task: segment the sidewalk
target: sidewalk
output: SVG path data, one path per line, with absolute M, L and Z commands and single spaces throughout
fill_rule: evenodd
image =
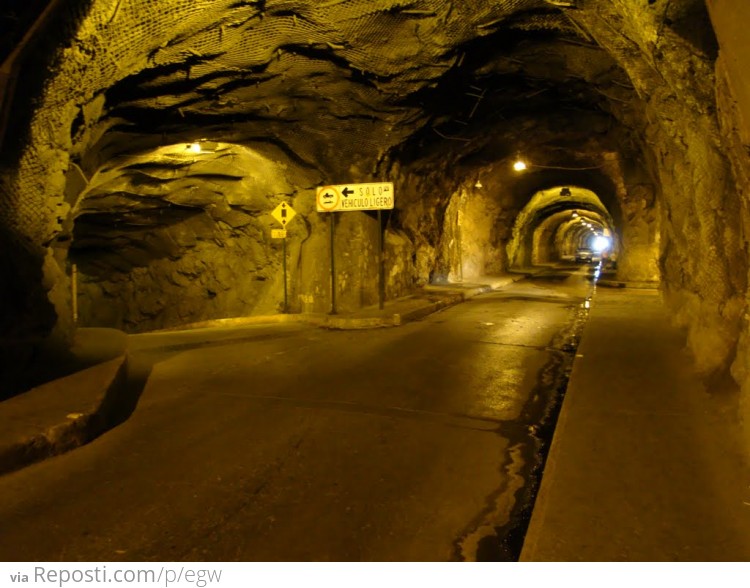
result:
M 128 392 L 128 336 L 114 329 L 78 329 L 70 363 L 81 368 L 70 375 L 52 381 L 0 403 L 0 463 L 0 475 L 85 444 L 115 426 L 130 414 L 133 393 Z M 204 328 L 226 328 L 227 336 L 231 337 L 232 329 L 248 325 L 289 322 L 303 322 L 327 328 L 350 329 L 393 327 L 415 320 L 484 292 L 501 288 L 543 268 L 516 271 L 506 276 L 482 278 L 482 283 L 431 285 L 411 295 L 386 302 L 382 310 L 376 305 L 356 312 L 333 315 L 311 314 L 285 314 L 266 316 L 254 316 L 206 321 L 163 332 L 189 331 L 193 334 Z
M 707 390 L 691 369 L 692 362 L 684 351 L 684 336 L 669 323 L 657 291 L 598 288 L 574 365 L 521 556 L 521 561 L 749 561 L 750 555 L 750 475 L 744 459 L 735 407 L 736 389 Z

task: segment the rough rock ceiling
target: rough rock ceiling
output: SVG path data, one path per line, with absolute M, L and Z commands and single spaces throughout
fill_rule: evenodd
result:
M 107 2 L 95 1 L 69 52 L 85 66 L 90 86 L 72 126 L 73 153 L 85 179 L 95 179 L 109 160 L 131 157 L 142 166 L 119 165 L 123 175 L 110 183 L 91 183 L 78 206 L 77 246 L 88 248 L 109 224 L 118 227 L 113 243 L 121 250 L 124 234 L 151 224 L 177 222 L 196 208 L 238 199 L 233 192 L 246 188 L 241 181 L 213 182 L 201 206 L 194 198 L 188 209 L 178 204 L 187 185 L 193 189 L 200 174 L 169 182 L 178 170 L 159 156 L 159 150 L 201 139 L 239 145 L 271 145 L 302 167 L 319 171 L 319 179 L 350 177 L 355 169 L 363 177 L 374 177 L 386 158 L 417 159 L 434 152 L 454 152 L 456 160 L 473 165 L 510 156 L 509 146 L 533 154 L 538 162 L 601 165 L 601 151 L 623 137 L 612 132 L 618 121 L 634 117 L 639 99 L 626 73 L 575 20 L 575 2 L 527 0 L 452 2 L 445 0 L 248 1 L 178 2 Z M 237 177 L 235 160 L 220 152 L 200 158 L 216 177 Z M 519 202 L 534 192 L 528 185 L 518 195 Z M 165 200 L 154 205 L 155 195 Z
M 625 105 L 633 93 L 627 76 L 604 50 L 591 43 L 563 10 L 544 0 L 512 0 L 504 2 L 380 1 L 349 0 L 345 2 L 212 2 L 210 11 L 198 6 L 191 11 L 174 7 L 183 24 L 156 46 L 153 34 L 137 38 L 143 43 L 132 64 L 112 56 L 120 68 L 134 72 L 104 90 L 105 108 L 97 124 L 124 130 L 166 134 L 228 132 L 238 140 L 260 135 L 273 136 L 303 160 L 318 165 L 335 164 L 344 148 L 349 158 L 371 160 L 426 126 L 459 140 L 472 129 L 455 129 L 481 119 L 484 131 L 488 112 L 505 120 L 527 114 L 539 115 L 548 104 L 609 115 L 613 100 Z M 141 10 L 138 16 L 122 14 L 112 16 L 127 23 L 139 18 L 145 23 L 164 22 L 164 15 L 143 15 Z M 80 117 L 79 133 L 85 129 L 86 115 Z M 132 37 L 123 49 L 132 54 Z
M 19 158 L 4 172 L 0 222 L 42 247 L 72 243 L 73 258 L 90 260 L 99 251 L 98 270 L 125 272 L 156 257 L 174 258 L 195 244 L 241 234 L 253 238 L 260 230 L 259 215 L 268 213 L 278 199 L 305 194 L 322 182 L 379 180 L 398 169 L 406 177 L 423 175 L 444 183 L 405 192 L 397 213 L 414 206 L 418 221 L 406 229 L 410 239 L 437 247 L 442 228 L 424 225 L 440 219 L 450 191 L 467 178 L 488 173 L 487 183 L 498 195 L 506 231 L 532 194 L 550 187 L 573 184 L 597 192 L 616 223 L 642 209 L 620 210 L 625 172 L 643 187 L 654 180 L 661 138 L 684 144 L 685 118 L 712 112 L 711 58 L 716 54 L 702 0 L 658 0 L 636 4 L 629 0 L 175 0 L 72 0 L 62 3 L 48 47 L 52 59 L 32 69 L 41 79 L 23 82 L 21 90 L 38 90 L 35 100 L 19 103 L 14 137 Z M 511 175 L 506 162 L 519 152 L 536 164 L 524 177 Z M 200 141 L 221 146 L 184 160 L 188 144 Z M 411 218 L 395 213 L 396 229 L 404 228 Z M 646 203 L 655 190 L 640 188 Z

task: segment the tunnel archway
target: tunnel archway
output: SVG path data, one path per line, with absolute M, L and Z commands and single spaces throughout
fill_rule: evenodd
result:
M 574 256 L 576 248 L 584 245 L 588 232 L 593 236 L 596 230 L 609 236 L 617 234 L 611 215 L 595 193 L 585 188 L 564 185 L 552 187 L 536 192 L 516 218 L 513 229 L 513 237 L 508 245 L 508 256 L 511 267 L 521 268 L 570 258 Z M 619 246 L 615 241 L 615 246 L 619 254 Z
M 144 148 L 140 152 L 106 158 L 100 168 L 89 169 L 90 177 L 71 201 L 72 224 L 69 260 L 75 267 L 78 325 L 114 327 L 132 331 L 148 330 L 168 324 L 181 324 L 195 317 L 278 311 L 279 302 L 267 293 L 281 278 L 281 243 L 270 238 L 265 212 L 296 191 L 269 149 L 203 139 Z M 305 225 L 289 225 L 291 235 L 304 235 Z
M 10 255 L 35 266 L 4 281 L 2 295 L 9 305 L 6 346 L 35 345 L 52 334 L 69 342 L 73 331 L 70 264 L 71 196 L 113 157 L 137 158 L 144 148 L 203 139 L 254 148 L 263 145 L 292 188 L 278 192 L 259 182 L 249 197 L 266 202 L 256 221 L 283 195 L 300 211 L 297 307 L 323 311 L 327 304 L 327 277 L 320 257 L 326 246 L 325 224 L 309 205 L 316 186 L 324 182 L 390 180 L 398 185 L 397 208 L 386 229 L 387 294 L 396 297 L 436 276 L 456 276 L 469 268 L 456 257 L 458 202 L 461 192 L 493 221 L 472 235 L 472 250 L 490 253 L 471 260 L 471 272 L 506 270 L 513 223 L 531 195 L 550 186 L 583 186 L 599 195 L 612 217 L 624 255 L 617 271 L 624 280 L 660 282 L 676 320 L 689 329 L 689 343 L 704 371 L 727 369 L 736 356 L 740 380 L 747 370 L 737 346 L 746 344 L 747 245 L 746 152 L 738 128 L 744 128 L 731 83 L 703 3 L 696 0 L 632 4 L 611 0 L 563 3 L 516 0 L 463 3 L 427 0 L 417 10 L 394 0 L 371 2 L 198 2 L 176 5 L 165 11 L 145 0 L 112 4 L 103 0 L 60 3 L 51 16 L 55 35 L 41 35 L 19 79 L 0 159 L 3 242 L 9 243 Z M 356 249 L 341 248 L 342 304 L 352 309 L 373 302 L 375 277 L 368 265 L 375 228 L 366 214 L 340 217 L 341 238 Z M 264 309 L 235 292 L 232 304 L 177 317 L 158 311 L 151 326 Z M 255 266 L 248 279 L 264 282 L 264 237 L 255 234 L 247 244 Z M 506 166 L 519 151 L 540 168 L 516 178 Z M 223 219 L 208 222 L 205 231 L 222 243 Z M 215 255 L 210 263 L 229 276 L 230 256 Z M 541 167 L 603 167 L 586 171 L 548 170 Z M 164 283 L 160 291 L 169 297 L 182 286 Z M 488 197 L 472 194 L 478 178 Z M 135 291 L 154 286 L 135 279 Z

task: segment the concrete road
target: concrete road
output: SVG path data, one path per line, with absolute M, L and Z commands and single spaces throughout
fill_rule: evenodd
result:
M 363 331 L 329 331 L 296 324 L 263 325 L 228 332 L 213 330 L 136 337 L 136 372 L 153 364 L 135 412 L 125 423 L 81 449 L 0 478 L 0 560 L 38 560 L 406 560 L 507 559 L 504 535 L 526 496 L 527 480 L 534 475 L 538 425 L 570 362 L 570 343 L 583 300 L 592 288 L 581 271 L 552 271 L 398 328 Z

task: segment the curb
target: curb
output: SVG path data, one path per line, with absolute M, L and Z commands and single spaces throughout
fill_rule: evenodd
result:
M 461 295 L 459 296 L 454 296 L 433 302 L 425 306 L 399 314 L 394 314 L 393 318 L 395 326 L 418 320 L 440 310 L 457 304 L 466 299 Z
M 429 302 L 423 307 L 401 313 L 395 313 L 391 315 L 364 317 L 329 315 L 310 313 L 263 315 L 207 320 L 183 325 L 150 331 L 150 333 L 165 333 L 218 327 L 297 322 L 303 322 L 324 328 L 344 330 L 349 329 L 357 329 L 380 328 L 398 326 L 421 318 L 448 306 L 459 303 L 479 294 L 490 292 L 509 284 L 531 276 L 534 273 L 518 273 L 510 277 L 510 281 L 497 287 L 487 284 L 471 288 L 429 285 L 423 290 L 432 297 L 443 296 L 441 300 Z
M 649 289 L 659 289 L 659 282 L 634 282 L 611 280 L 607 279 L 603 280 L 600 279 L 595 283 L 599 286 L 611 288 Z
M 342 317 L 331 315 L 324 317 L 322 322 L 319 326 L 323 328 L 338 330 L 353 330 L 377 328 L 390 327 L 396 326 L 398 323 L 395 322 L 398 315 L 395 314 L 390 317 L 386 316 L 382 317 L 374 317 L 354 318 Z
M 352 330 L 391 327 L 398 326 L 421 318 L 448 306 L 454 305 L 478 294 L 494 290 L 490 285 L 468 290 L 460 291 L 456 290 L 439 292 L 443 295 L 442 299 L 428 303 L 424 306 L 406 312 L 383 316 L 365 317 L 327 315 L 307 313 L 293 314 L 259 315 L 244 317 L 217 319 L 151 331 L 151 333 L 165 333 L 208 328 L 262 324 L 301 322 L 324 328 L 343 330 Z
M 378 328 L 399 326 L 422 318 L 440 310 L 465 301 L 477 295 L 493 291 L 497 289 L 490 285 L 485 285 L 468 289 L 433 287 L 425 290 L 436 296 L 441 296 L 440 300 L 435 300 L 415 309 L 399 313 L 395 313 L 391 316 L 362 318 L 325 316 L 320 327 L 336 329 L 357 329 Z M 519 276 L 514 282 L 527 276 Z
M 241 326 L 257 324 L 270 323 L 305 322 L 313 324 L 321 324 L 326 320 L 323 316 L 310 313 L 299 313 L 293 314 L 257 315 L 241 317 L 208 320 L 151 331 L 149 333 L 165 333 L 189 330 L 231 326 Z
M 0 446 L 0 475 L 14 471 L 43 459 L 64 453 L 88 443 L 110 429 L 116 424 L 118 417 L 117 410 L 119 393 L 123 390 L 127 380 L 127 354 L 41 386 L 35 389 L 40 391 L 47 386 L 59 386 L 77 379 L 85 379 L 90 376 L 95 382 L 91 388 L 100 386 L 99 378 L 108 380 L 105 391 L 96 393 L 96 399 L 82 412 L 68 413 L 66 421 L 42 429 L 21 440 Z M 33 389 L 25 394 L 33 394 Z
M 411 310 L 380 317 L 346 317 L 326 316 L 321 326 L 325 328 L 348 330 L 375 328 L 396 327 L 417 320 L 435 312 L 463 301 L 466 297 L 462 294 L 452 294 Z

